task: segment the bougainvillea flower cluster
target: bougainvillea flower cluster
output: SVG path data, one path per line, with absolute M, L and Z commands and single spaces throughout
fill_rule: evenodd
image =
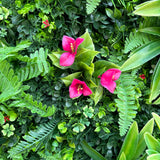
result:
M 120 74 L 121 76 L 121 72 L 119 69 L 111 68 L 113 69 L 109 69 L 100 76 L 97 77 L 101 79 L 100 82 L 102 86 L 106 88 L 109 92 L 114 93 L 114 91 L 116 87 L 116 82 L 115 82 L 118 78 L 119 80 Z
M 67 52 L 65 52 L 63 53 L 60 58 L 60 65 L 63 66 L 70 66 L 74 63 L 75 57 L 77 53 L 77 49 L 78 47 L 84 40 L 85 39 L 81 38 L 80 37 L 75 40 L 74 38 L 66 36 L 63 36 L 62 43 L 63 50 Z
M 83 93 L 83 96 L 87 96 L 92 94 L 92 92 L 90 88 L 88 87 L 84 81 L 81 81 L 77 79 L 74 79 L 72 82 L 72 83 L 69 88 L 70 98 L 75 98 L 81 96 Z
M 47 20 L 43 21 L 43 24 L 45 24 L 44 28 L 45 26 L 45 28 L 50 26 L 49 22 L 50 21 Z

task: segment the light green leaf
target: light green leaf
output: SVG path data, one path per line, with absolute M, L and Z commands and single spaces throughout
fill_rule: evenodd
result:
M 10 122 L 11 121 L 15 121 L 16 117 L 17 119 L 17 114 L 13 111 L 9 111 Z
M 160 153 L 158 154 L 153 154 L 147 157 L 147 160 L 160 160 Z
M 151 149 L 156 150 L 154 151 L 160 152 L 160 142 L 153 137 L 150 133 L 145 133 L 144 138 L 145 138 L 145 142 L 146 142 L 148 148 Z
M 90 66 L 89 66 L 86 64 L 82 62 L 81 62 L 77 65 L 79 65 L 79 68 L 82 68 L 80 69 L 84 71 L 84 76 L 89 82 L 91 80 L 93 72 L 94 72 L 94 65 L 92 62 Z
M 95 105 L 99 102 L 103 95 L 103 88 L 100 84 L 96 89 L 94 89 L 92 94 L 90 95 L 93 100 L 94 100 L 95 104 Z
M 154 100 L 160 93 L 160 58 L 158 62 L 159 63 L 157 63 L 155 68 L 154 71 L 152 78 L 150 93 L 149 102 L 153 102 L 151 101 Z M 160 50 L 159 51 L 160 53 Z
M 66 67 L 60 66 L 60 58 L 61 54 L 65 52 L 66 51 L 60 51 L 58 52 L 52 52 L 52 54 L 48 54 L 49 57 L 52 61 L 53 65 L 59 68 L 63 69 L 67 69 L 69 67 Z
M 90 33 L 89 35 L 88 30 L 80 37 L 85 39 L 84 40 L 79 46 L 78 49 L 83 48 L 91 50 L 95 50 L 95 49 L 91 36 L 90 38 Z
M 147 149 L 146 152 L 148 155 L 157 154 L 158 154 L 160 153 L 152 149 Z
M 160 27 L 149 27 L 145 28 L 139 29 L 140 32 L 146 33 L 154 35 L 160 36 Z
M 0 124 L 3 125 L 5 123 L 3 114 L 2 113 L 1 111 L 0 114 Z
M 82 72 L 76 72 L 60 79 L 66 84 L 64 85 L 68 86 L 72 83 L 73 79 L 78 79 L 80 77 L 81 73 Z
M 125 71 L 133 69 L 141 65 L 142 65 L 150 60 L 160 54 L 160 40 L 156 41 L 153 41 L 145 45 L 138 48 L 132 52 L 132 56 L 121 66 L 120 70 Z
M 146 147 L 146 144 L 144 138 L 144 134 L 147 132 L 151 134 L 152 134 L 154 125 L 154 119 L 152 118 L 151 120 L 147 122 L 147 123 L 142 129 L 140 132 L 139 136 L 138 145 L 137 146 L 135 155 L 133 159 L 135 159 L 135 160 L 142 154 Z
M 138 142 L 138 128 L 137 123 L 135 120 L 130 127 L 130 128 L 125 138 L 124 142 L 122 146 L 118 157 L 120 157 L 120 156 L 122 153 L 123 151 L 125 155 L 127 160 L 132 160 L 130 159 L 134 158 L 136 151 L 135 147 L 136 149 Z
M 159 98 L 152 104 L 156 104 L 156 105 L 160 104 L 160 98 Z
M 95 69 L 95 71 L 93 75 L 93 76 L 97 77 L 96 78 L 107 70 L 111 68 L 118 68 L 120 67 L 115 64 L 111 62 L 103 60 L 98 60 L 100 61 L 97 61 L 94 63 L 95 67 L 94 71 Z
M 88 145 L 86 141 L 82 141 L 81 144 L 83 149 L 87 154 L 88 155 L 94 160 L 108 160 L 106 159 L 99 153 L 91 147 Z
M 126 160 L 126 157 L 123 151 L 119 159 L 120 160 Z
M 151 1 L 145 2 L 137 6 L 135 11 L 133 13 L 138 15 L 145 16 L 160 16 L 160 0 L 153 0 Z
M 155 113 L 152 113 L 153 116 L 157 125 L 160 131 L 160 116 Z
M 82 62 L 88 65 L 89 67 L 93 61 L 95 56 L 100 52 L 96 51 L 95 51 L 87 49 L 82 48 L 80 49 L 79 49 L 75 58 L 75 60 L 72 66 L 70 67 L 75 70 L 76 70 L 80 69 L 79 64 L 81 62 Z

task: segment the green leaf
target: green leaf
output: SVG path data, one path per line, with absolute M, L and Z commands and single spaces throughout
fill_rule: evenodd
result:
M 133 13 L 138 15 L 145 16 L 160 16 L 160 0 L 153 0 L 151 1 L 145 2 L 137 6 L 135 11 Z
M 160 131 L 160 116 L 155 113 L 152 113 L 153 116 L 157 125 Z
M 88 65 L 89 67 L 93 61 L 94 57 L 100 52 L 96 51 L 95 51 L 87 49 L 82 48 L 80 49 L 79 49 L 75 58 L 75 60 L 72 66 L 70 67 L 75 70 L 81 69 L 80 68 L 79 63 L 82 62 Z
M 148 155 L 156 154 L 160 153 L 152 149 L 147 149 L 146 152 Z
M 52 61 L 53 65 L 59 68 L 63 69 L 67 69 L 69 67 L 66 67 L 60 66 L 60 58 L 61 54 L 65 52 L 66 51 L 60 51 L 58 52 L 52 52 L 52 54 L 48 54 L 49 57 Z
M 86 32 L 80 37 L 85 39 L 84 40 L 79 46 L 78 49 L 83 48 L 91 50 L 95 50 L 95 49 L 91 36 L 90 38 L 90 33 L 89 35 L 88 30 L 86 30 Z
M 93 100 L 94 100 L 95 104 L 95 105 L 99 102 L 103 95 L 103 88 L 100 84 L 97 88 L 96 86 L 96 89 L 94 89 L 93 93 L 90 95 Z
M 147 123 L 140 132 L 139 137 L 138 144 L 136 149 L 136 153 L 134 157 L 135 160 L 142 154 L 146 147 L 146 144 L 144 138 L 144 134 L 147 132 L 151 134 L 152 134 L 154 125 L 154 119 L 152 118 L 151 120 L 147 122 Z
M 95 69 L 93 76 L 97 77 L 96 78 L 107 70 L 111 68 L 118 68 L 120 67 L 115 64 L 111 62 L 103 60 L 98 60 L 100 61 L 97 61 L 94 63 L 95 67 L 94 71 Z
M 99 153 L 91 147 L 88 145 L 86 141 L 83 141 L 81 142 L 82 148 L 87 154 L 88 155 L 94 160 L 108 160 L 106 159 Z
M 91 80 L 93 72 L 94 72 L 94 65 L 92 62 L 90 66 L 89 66 L 86 64 L 82 62 L 81 62 L 78 64 L 82 71 L 83 69 L 84 73 L 84 77 L 89 81 Z
M 159 98 L 152 104 L 156 104 L 156 105 L 160 104 L 160 98 Z
M 126 157 L 123 151 L 119 159 L 120 160 L 126 160 Z
M 160 36 L 160 27 L 149 27 L 145 28 L 139 29 L 140 32 L 146 33 L 154 35 Z
M 77 79 L 81 76 L 81 72 L 76 72 L 60 79 L 65 83 L 66 86 L 68 86 L 72 83 L 73 79 Z
M 147 157 L 147 160 L 160 160 L 160 153 L 158 154 L 153 154 Z
M 120 157 L 120 156 L 122 153 L 123 151 L 125 155 L 127 160 L 132 160 L 130 159 L 134 158 L 136 151 L 135 147 L 136 149 L 138 142 L 138 128 L 137 123 L 135 120 L 130 127 L 130 128 L 125 138 L 124 142 L 122 146 L 118 157 Z
M 148 148 L 151 149 L 156 150 L 154 151 L 160 152 L 160 142 L 153 137 L 150 133 L 145 133 L 144 138 L 145 138 L 145 142 L 146 142 Z
M 145 45 L 138 48 L 132 52 L 132 56 L 121 66 L 120 70 L 125 71 L 133 69 L 141 65 L 142 65 L 150 60 L 160 54 L 160 40 L 156 41 L 153 41 Z
M 0 124 L 3 125 L 5 123 L 3 114 L 2 113 L 1 111 L 0 114 Z
M 15 121 L 16 117 L 17 119 L 17 114 L 13 111 L 9 111 L 10 122 L 11 121 Z
M 156 98 L 160 93 L 160 58 L 158 62 L 159 63 L 157 63 L 155 68 L 154 71 L 152 78 L 151 86 L 150 93 L 149 102 L 150 102 Z

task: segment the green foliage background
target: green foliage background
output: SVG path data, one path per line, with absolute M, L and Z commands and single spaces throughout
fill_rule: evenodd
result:
M 52 159 L 69 160 L 85 160 L 90 158 L 83 152 L 80 142 L 85 139 L 89 144 L 106 158 L 110 160 L 116 159 L 120 149 L 124 137 L 120 136 L 119 131 L 119 126 L 123 125 L 119 118 L 119 112 L 123 117 L 123 110 L 121 107 L 124 101 L 122 96 L 125 92 L 128 97 L 133 93 L 129 94 L 125 89 L 121 95 L 120 93 L 127 81 L 132 86 L 131 90 L 135 95 L 125 103 L 133 102 L 134 111 L 130 118 L 130 123 L 126 125 L 124 130 L 127 130 L 133 119 L 137 121 L 140 128 L 151 118 L 152 111 L 160 114 L 158 106 L 149 103 L 148 99 L 152 73 L 157 61 L 156 57 L 142 66 L 127 72 L 125 76 L 121 78 L 124 82 L 117 81 L 119 85 L 116 90 L 116 94 L 110 94 L 107 90 L 103 90 L 103 95 L 100 101 L 95 106 L 93 100 L 87 97 L 83 97 L 73 100 L 69 98 L 69 92 L 61 79 L 66 76 L 73 73 L 72 69 L 63 70 L 53 66 L 51 60 L 46 56 L 54 51 L 62 50 L 62 37 L 65 35 L 75 38 L 81 36 L 88 29 L 96 48 L 100 53 L 95 57 L 94 62 L 101 60 L 106 60 L 121 66 L 128 58 L 130 51 L 151 41 L 158 38 L 155 36 L 147 36 L 136 31 L 140 28 L 148 27 L 154 24 L 158 26 L 160 24 L 160 20 L 156 18 L 143 18 L 133 14 L 134 7 L 144 1 L 137 0 L 127 1 L 129 0 L 119 1 L 107 0 L 95 1 L 94 5 L 87 0 L 0 0 L 0 10 L 3 5 L 9 12 L 0 11 L 3 18 L 0 22 L 0 91 L 0 111 L 1 131 L 4 123 L 3 118 L 8 115 L 14 120 L 5 123 L 13 124 L 15 128 L 14 135 L 10 137 L 4 136 L 0 131 L 0 159 L 5 160 L 9 158 L 19 160 L 37 160 L 41 159 L 48 160 Z M 44 28 L 43 23 L 48 18 L 51 27 Z M 145 74 L 146 77 L 145 81 L 139 78 L 139 74 Z M 129 109 L 125 112 L 129 113 Z M 127 77 L 130 73 L 132 75 Z

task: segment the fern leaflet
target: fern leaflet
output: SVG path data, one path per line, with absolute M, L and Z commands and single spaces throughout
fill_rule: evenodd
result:
M 150 42 L 151 42 L 151 41 L 147 35 L 148 34 L 137 32 L 131 32 L 129 36 L 130 37 L 126 39 L 125 43 L 125 47 L 124 52 L 127 53 L 130 51 L 132 51 L 133 49 L 137 49 L 136 48 L 146 44 Z
M 0 64 L 0 92 L 3 92 L 0 95 L 0 102 L 3 102 L 9 99 L 13 96 L 17 94 L 21 91 L 20 88 L 21 84 L 18 80 L 18 77 L 14 75 L 14 73 L 13 69 L 11 69 L 10 65 L 6 61 L 2 61 Z
M 9 157 L 14 158 L 16 155 L 21 154 L 30 150 L 35 146 L 37 151 L 41 146 L 46 144 L 51 138 L 54 130 L 55 130 L 56 124 L 57 126 L 58 121 L 54 120 L 52 120 L 50 121 L 46 124 L 45 122 L 45 124 L 41 124 L 37 129 L 33 131 L 29 131 L 29 135 L 27 135 L 23 136 L 23 137 L 25 141 L 20 141 L 20 143 L 16 144 L 18 145 L 14 147 L 8 151 L 9 153 Z
M 52 116 L 55 112 L 56 109 L 55 108 L 53 104 L 51 107 L 47 107 L 47 106 L 42 104 L 41 102 L 39 103 L 36 101 L 34 101 L 32 95 L 24 93 L 23 91 L 22 94 L 13 101 L 9 106 L 10 107 L 25 107 L 31 110 L 32 113 L 36 113 L 42 116 L 43 117 L 47 117 Z
M 118 107 L 119 113 L 119 119 L 120 135 L 123 136 L 127 131 L 132 122 L 136 115 L 137 111 L 136 111 L 138 107 L 139 103 L 138 102 L 138 97 L 140 96 L 136 91 L 136 84 L 132 76 L 133 75 L 127 74 L 122 74 L 120 78 L 121 82 L 117 87 L 117 93 L 118 99 L 115 99 L 116 105 Z
M 101 1 L 102 0 L 87 0 L 86 8 L 87 12 L 87 14 L 90 14 L 94 11 Z

